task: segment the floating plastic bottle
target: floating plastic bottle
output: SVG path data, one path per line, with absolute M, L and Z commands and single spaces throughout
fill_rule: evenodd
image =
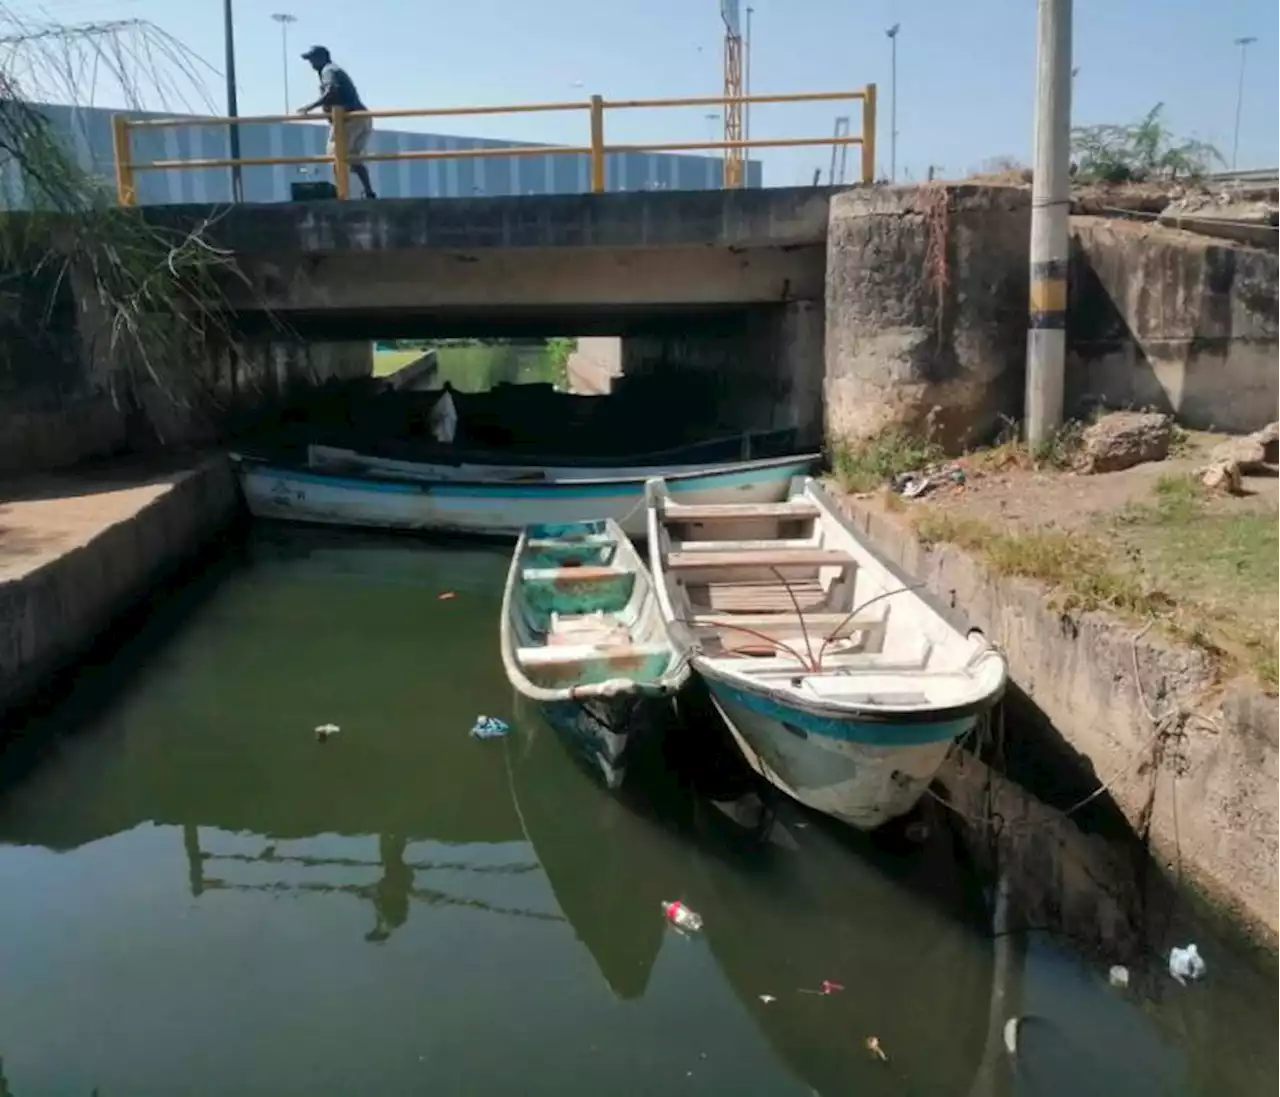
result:
M 701 916 L 677 900 L 678 901 L 663 901 L 662 908 L 665 916 L 670 923 L 680 929 L 689 932 L 699 932 L 704 924 Z

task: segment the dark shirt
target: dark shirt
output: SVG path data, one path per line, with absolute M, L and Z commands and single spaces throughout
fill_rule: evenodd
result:
M 320 87 L 322 95 L 322 105 L 326 112 L 335 107 L 350 111 L 362 111 L 366 109 L 353 82 L 343 68 L 331 62 L 323 67 L 320 73 Z

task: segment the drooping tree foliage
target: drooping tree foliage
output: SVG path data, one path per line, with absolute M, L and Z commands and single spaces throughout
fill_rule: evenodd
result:
M 154 25 L 136 20 L 75 26 L 30 24 L 0 0 L 0 287 L 0 324 L 5 330 L 5 346 L 50 347 L 74 323 L 79 357 L 98 371 L 93 381 L 133 408 L 154 404 L 153 393 L 185 409 L 217 401 L 208 372 L 199 368 L 214 347 L 234 344 L 220 287 L 237 272 L 231 256 L 210 241 L 211 220 L 191 231 L 173 231 L 147 221 L 138 209 L 119 207 L 112 186 L 77 155 L 75 135 L 56 128 L 41 104 L 62 102 L 89 107 L 102 92 L 131 109 L 190 109 L 191 99 L 202 99 L 203 62 Z M 27 370 L 39 354 L 23 354 Z M 14 364 L 0 360 L 0 373 Z

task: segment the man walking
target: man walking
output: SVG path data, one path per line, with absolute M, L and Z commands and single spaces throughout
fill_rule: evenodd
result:
M 299 114 L 308 114 L 319 107 L 329 116 L 335 107 L 347 111 L 366 111 L 365 107 L 353 82 L 344 69 L 334 63 L 327 48 L 318 45 L 310 48 L 302 56 L 319 75 L 321 95 L 315 101 L 299 109 Z M 376 198 L 367 168 L 362 161 L 373 129 L 372 120 L 366 117 L 347 118 L 345 126 L 347 160 L 350 168 L 362 185 L 365 199 Z M 335 154 L 334 134 L 331 122 L 327 151 L 330 156 Z

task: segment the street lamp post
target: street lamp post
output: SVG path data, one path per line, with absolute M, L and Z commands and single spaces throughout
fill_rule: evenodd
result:
M 297 22 L 297 17 L 289 13 L 278 12 L 271 15 L 272 19 L 280 25 L 281 31 L 282 59 L 282 71 L 284 98 L 284 113 L 290 113 L 289 75 L 288 32 L 290 25 Z
M 898 133 L 896 118 L 896 44 L 900 27 L 900 23 L 896 23 L 884 33 L 891 40 L 890 123 L 890 182 L 896 182 L 896 148 Z
M 1242 110 L 1247 47 L 1257 41 L 1256 36 L 1245 36 L 1234 39 L 1234 44 L 1240 48 L 1240 58 L 1237 97 L 1235 111 L 1234 129 L 1231 162 L 1231 169 L 1236 170 L 1237 164 L 1239 138 Z
M 238 115 L 235 62 L 234 21 L 232 0 L 224 0 L 224 35 L 226 82 L 227 115 L 232 121 L 229 126 L 229 152 L 231 160 L 236 161 L 231 167 L 232 202 L 239 202 L 243 200 L 243 185 L 241 167 L 239 162 L 241 151 L 239 126 L 234 120 Z

